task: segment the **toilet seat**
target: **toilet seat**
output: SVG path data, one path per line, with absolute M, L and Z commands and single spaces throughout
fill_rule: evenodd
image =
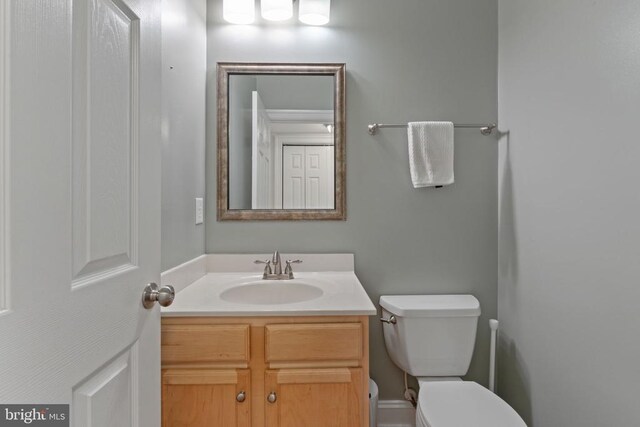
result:
M 438 381 L 434 382 L 421 383 L 416 414 L 417 427 L 526 427 L 525 423 L 515 411 L 505 402 L 487 389 L 474 382 L 468 381 Z

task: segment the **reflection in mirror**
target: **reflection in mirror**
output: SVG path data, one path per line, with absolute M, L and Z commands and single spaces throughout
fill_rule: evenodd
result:
M 217 70 L 218 103 L 217 134 L 218 138 L 217 157 L 218 220 L 346 220 L 345 174 L 345 64 L 286 64 L 218 63 Z
M 229 209 L 334 209 L 334 84 L 334 76 L 297 75 L 231 74 L 229 78 L 228 120 L 229 156 Z

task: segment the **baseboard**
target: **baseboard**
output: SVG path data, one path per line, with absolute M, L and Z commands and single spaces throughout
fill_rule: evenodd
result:
M 166 271 L 161 274 L 161 284 L 168 284 L 173 286 L 176 292 L 180 291 L 205 275 L 207 271 L 207 254 L 195 258 Z
M 378 420 L 377 427 L 415 427 L 415 410 L 410 402 L 402 400 L 380 400 L 378 404 Z

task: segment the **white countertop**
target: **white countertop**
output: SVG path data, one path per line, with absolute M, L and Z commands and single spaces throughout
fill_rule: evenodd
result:
M 311 300 L 281 304 L 252 304 L 244 302 L 232 302 L 221 298 L 221 294 L 229 289 L 249 283 L 268 286 L 275 281 L 262 280 L 262 276 L 253 265 L 249 265 L 248 260 L 256 259 L 256 255 L 238 255 L 239 262 L 229 263 L 236 267 L 243 265 L 253 271 L 221 271 L 216 267 L 221 259 L 227 262 L 230 255 L 207 255 L 207 270 L 202 277 L 185 286 L 181 286 L 172 305 L 162 309 L 162 316 L 167 317 L 194 316 L 273 316 L 376 315 L 376 309 L 353 271 L 348 271 L 353 264 L 353 257 L 349 254 L 339 255 L 346 257 L 340 265 L 328 263 L 327 268 L 333 267 L 340 271 L 305 271 L 304 267 L 295 272 L 295 279 L 290 283 L 310 281 L 322 290 L 322 295 Z M 298 254 L 294 256 L 302 259 L 307 263 L 300 266 L 317 268 L 318 262 L 322 261 L 323 255 Z M 163 275 L 163 284 L 168 284 Z M 176 277 L 174 271 L 173 276 L 167 275 L 168 278 Z M 327 256 L 335 258 L 336 254 Z M 260 259 L 266 259 L 263 254 Z M 283 283 L 288 281 L 276 281 Z

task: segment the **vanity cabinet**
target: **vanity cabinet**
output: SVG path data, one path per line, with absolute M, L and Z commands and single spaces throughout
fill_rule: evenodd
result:
M 268 404 L 266 408 L 266 427 L 330 426 L 363 426 L 363 418 L 361 401 L 365 400 L 362 387 L 363 377 L 362 368 L 325 368 L 321 369 L 291 369 L 267 370 L 265 377 L 265 389 L 273 394 L 273 402 Z
M 368 399 L 368 318 L 364 316 L 286 317 L 164 317 L 162 321 L 162 403 L 163 427 L 246 427 L 368 427 L 369 404 Z
M 246 323 L 242 324 L 203 324 L 188 322 L 163 322 L 162 327 L 162 426 L 185 427 L 208 427 L 212 426 L 247 427 L 251 425 L 250 419 L 251 415 L 247 395 L 251 388 L 251 374 L 248 368 L 250 356 L 250 325 Z
M 250 390 L 250 375 L 249 370 L 183 369 L 168 369 L 163 372 L 162 379 L 162 393 L 163 399 L 162 422 L 163 426 L 198 427 L 213 426 L 250 427 L 250 409 L 246 399 L 247 390 Z

